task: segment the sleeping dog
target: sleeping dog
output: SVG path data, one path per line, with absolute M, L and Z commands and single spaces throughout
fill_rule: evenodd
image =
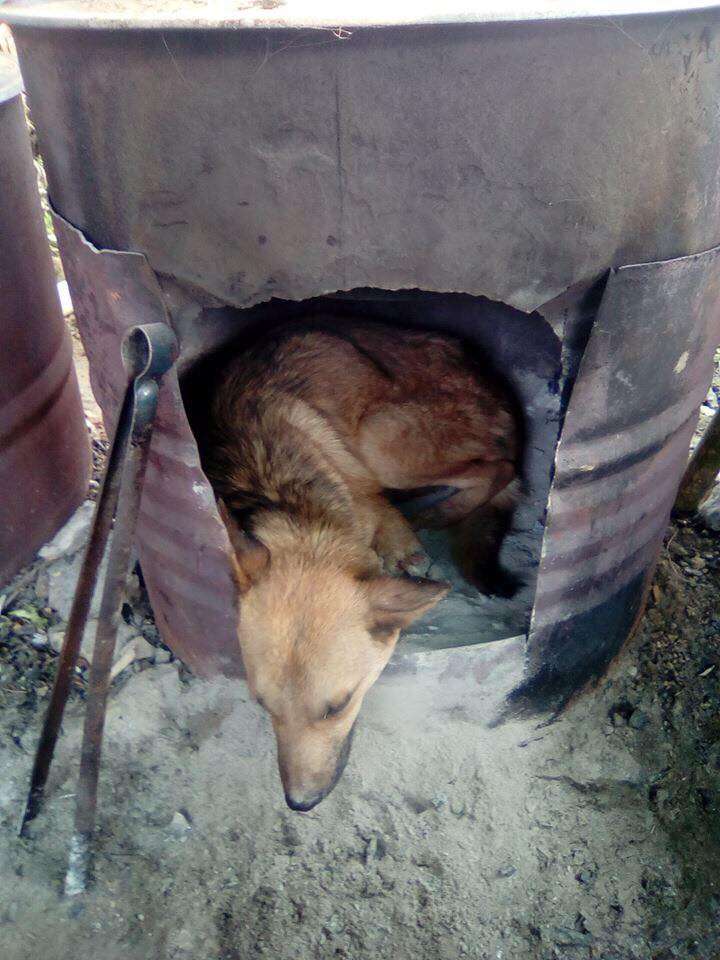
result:
M 333 789 L 347 761 L 353 728 L 365 694 L 386 666 L 402 629 L 436 605 L 450 589 L 448 584 L 421 578 L 429 563 L 412 527 L 391 500 L 422 488 L 441 489 L 442 498 L 416 517 L 416 524 L 452 525 L 472 531 L 474 547 L 469 575 L 485 592 L 508 592 L 496 555 L 516 499 L 520 430 L 512 395 L 453 336 L 320 316 L 276 328 L 265 340 L 235 355 L 224 367 L 213 388 L 204 460 L 232 546 L 234 572 L 240 596 L 238 637 L 251 693 L 270 714 L 277 740 L 279 766 L 287 803 L 294 810 L 308 811 Z

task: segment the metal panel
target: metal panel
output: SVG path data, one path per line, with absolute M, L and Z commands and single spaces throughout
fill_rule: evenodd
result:
M 89 445 L 72 358 L 71 340 L 60 311 L 38 194 L 33 161 L 21 98 L 18 72 L 6 57 L 0 61 L 0 166 L 0 583 L 7 581 L 64 522 L 81 501 L 86 492 L 90 461 Z
M 163 380 L 143 491 L 137 534 L 138 552 L 156 619 L 166 643 L 200 675 L 242 673 L 242 664 L 236 636 L 237 600 L 231 574 L 227 533 L 216 512 L 213 492 L 200 466 L 197 448 L 184 412 L 176 374 L 173 370 Z M 55 215 L 55 229 L 72 292 L 79 325 L 88 356 L 92 386 L 107 422 L 114 422 L 128 382 L 121 360 L 121 345 L 124 333 L 134 325 L 168 321 L 160 288 L 143 255 L 96 250 L 77 230 Z
M 623 267 L 611 273 L 580 367 L 563 426 L 552 487 L 529 646 L 530 676 L 517 696 L 561 701 L 576 687 L 599 672 L 620 647 L 641 608 L 644 589 L 653 571 L 685 464 L 700 405 L 712 380 L 714 351 L 720 341 L 720 247 L 705 253 L 670 261 Z
M 672 258 L 710 248 L 718 241 L 720 116 L 715 107 L 720 82 L 719 9 L 620 19 L 355 30 L 349 39 L 267 30 L 121 31 L 17 27 L 15 36 L 57 210 L 99 246 L 143 252 L 156 272 L 174 277 L 203 298 L 243 307 L 275 297 L 300 299 L 363 286 L 467 292 L 530 312 L 576 283 L 599 277 L 614 265 Z

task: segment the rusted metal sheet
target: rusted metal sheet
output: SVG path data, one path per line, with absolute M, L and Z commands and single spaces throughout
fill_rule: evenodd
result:
M 237 12 L 228 30 L 112 29 L 114 23 L 132 22 L 132 11 L 104 29 L 90 3 L 72 31 L 42 18 L 52 4 L 3 7 L 9 21 L 18 10 L 15 36 L 57 210 L 99 246 L 144 253 L 154 271 L 174 278 L 201 299 L 245 307 L 275 297 L 299 299 L 365 286 L 463 292 L 492 298 L 527 312 L 619 264 L 665 259 L 711 248 L 718 240 L 720 116 L 715 108 L 720 83 L 719 8 L 688 11 L 682 7 L 620 19 L 540 20 L 503 24 L 474 23 L 355 29 L 350 37 L 267 29 L 237 29 L 246 19 Z
M 138 553 L 157 622 L 166 643 L 200 675 L 242 673 L 242 664 L 236 638 L 236 598 L 229 560 L 227 532 L 216 511 L 213 492 L 200 466 L 196 444 L 187 422 L 175 371 L 171 371 L 163 380 L 143 490 L 137 534 Z M 91 383 L 107 423 L 115 421 L 125 392 L 126 378 L 121 361 L 121 344 L 126 331 L 137 324 L 169 323 L 159 284 L 142 255 L 95 249 L 74 227 L 55 215 L 55 228 L 90 366 Z
M 720 340 L 720 247 L 708 252 L 675 260 L 623 267 L 611 273 L 585 350 L 567 410 L 557 454 L 529 645 L 530 674 L 520 693 L 561 702 L 572 690 L 599 672 L 620 647 L 641 608 L 644 589 L 653 570 L 684 468 L 700 405 L 712 380 L 714 352 Z
M 20 93 L 19 75 L 12 61 L 0 55 L 0 584 L 8 580 L 67 519 L 86 493 L 90 462 L 89 443 L 73 364 L 71 341 L 60 311 L 38 194 L 34 166 Z

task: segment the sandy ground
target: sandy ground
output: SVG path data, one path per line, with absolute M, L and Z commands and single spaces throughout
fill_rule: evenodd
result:
M 79 670 L 44 810 L 26 840 L 16 837 L 19 816 L 68 604 L 77 558 L 38 562 L 0 592 L 0 960 L 218 960 L 348 958 L 355 960 L 673 960 L 718 960 L 720 944 L 720 535 L 683 523 L 670 530 L 644 624 L 601 683 L 581 696 L 554 724 L 518 720 L 489 731 L 478 722 L 484 711 L 462 682 L 443 688 L 407 677 L 380 682 L 367 698 L 347 771 L 333 794 L 309 815 L 289 812 L 282 799 L 269 723 L 241 684 L 200 682 L 164 651 L 136 578 L 123 615 L 123 640 L 141 636 L 144 658 L 121 673 L 113 686 L 101 784 L 96 883 L 84 898 L 62 897 L 76 780 L 86 670 Z M 105 442 L 95 435 L 96 470 L 101 466 Z M 720 393 L 720 377 L 704 415 L 707 421 Z M 97 435 L 97 411 L 88 405 L 89 425 Z M 83 393 L 90 399 L 86 373 L 81 370 Z
M 4 644 L 0 721 L 0 955 L 6 960 L 121 958 L 128 960 L 221 960 L 364 957 L 398 960 L 577 958 L 660 960 L 689 957 L 716 958 L 719 951 L 720 753 L 718 614 L 720 546 L 716 537 L 683 525 L 673 529 L 644 626 L 604 680 L 549 726 L 516 721 L 493 731 L 482 730 L 463 686 L 440 704 L 434 689 L 407 678 L 380 683 L 368 699 L 346 775 L 330 798 L 308 815 L 293 814 L 281 799 L 270 725 L 240 684 L 199 682 L 173 663 L 143 662 L 120 676 L 112 696 L 102 786 L 96 886 L 82 901 L 61 898 L 75 783 L 82 700 L 80 677 L 51 782 L 49 802 L 27 840 L 18 840 L 15 831 L 41 715 L 45 674 L 51 672 L 52 656 L 15 633 Z

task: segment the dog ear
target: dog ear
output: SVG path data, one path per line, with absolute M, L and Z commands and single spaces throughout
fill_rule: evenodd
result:
M 217 503 L 218 512 L 227 530 L 232 548 L 232 559 L 235 578 L 241 593 L 245 593 L 259 580 L 270 564 L 270 553 L 267 547 L 259 540 L 253 536 L 242 531 L 223 500 L 219 499 Z
M 384 576 L 370 580 L 366 586 L 370 607 L 370 632 L 377 639 L 389 639 L 394 632 L 407 626 L 437 604 L 451 589 L 451 584 L 423 578 L 397 577 Z

